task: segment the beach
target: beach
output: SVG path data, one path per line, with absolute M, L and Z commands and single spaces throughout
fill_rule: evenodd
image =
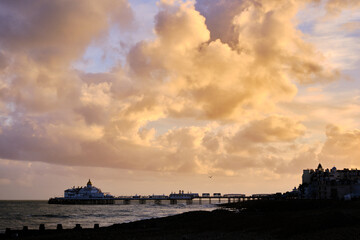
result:
M 296 201 L 253 201 L 246 203 L 235 203 L 222 205 L 219 209 L 211 211 L 194 211 L 166 217 L 150 219 L 114 225 L 107 227 L 79 229 L 49 230 L 41 232 L 37 230 L 20 231 L 16 232 L 21 239 L 141 239 L 295 239 L 360 239 L 360 201 Z M 1 239 L 10 239 L 15 237 L 15 231 L 11 234 L 1 235 Z

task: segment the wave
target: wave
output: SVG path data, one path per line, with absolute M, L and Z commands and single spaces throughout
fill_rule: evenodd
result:
M 200 210 L 212 210 L 217 207 L 213 205 L 197 205 L 199 204 L 188 205 L 182 202 L 177 205 L 164 204 L 158 205 L 150 203 L 145 204 L 131 205 L 66 205 L 62 206 L 49 204 L 45 201 L 33 202 L 22 202 L 12 201 L 6 204 L 0 203 L 0 230 L 7 228 L 19 228 L 19 226 L 27 226 L 30 228 L 37 228 L 41 224 L 45 223 L 47 227 L 55 229 L 57 223 L 62 223 L 64 228 L 72 228 L 75 223 L 79 223 L 84 227 L 92 227 L 96 222 L 102 226 L 107 226 L 116 223 L 130 222 L 140 220 L 173 215 L 189 211 Z
M 62 215 L 46 214 L 34 214 L 29 216 L 34 217 L 38 217 L 53 218 L 71 218 L 71 216 L 67 215 Z

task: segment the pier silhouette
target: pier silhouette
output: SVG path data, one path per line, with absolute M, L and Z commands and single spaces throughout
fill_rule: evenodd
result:
M 229 203 L 246 201 L 259 200 L 273 200 L 278 198 L 277 194 L 261 195 L 263 194 L 257 195 L 256 194 L 249 196 L 238 196 L 228 195 L 224 195 L 216 196 L 191 196 L 184 198 L 176 198 L 169 196 L 122 196 L 110 198 L 88 198 L 80 199 L 58 198 L 53 198 L 49 199 L 49 204 L 142 204 L 151 203 L 160 204 L 164 203 L 175 204 L 181 203 L 192 204 L 195 202 L 201 204 L 214 204 L 226 202 Z

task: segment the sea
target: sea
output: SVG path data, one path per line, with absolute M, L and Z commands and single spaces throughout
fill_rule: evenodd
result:
M 114 224 L 130 222 L 139 220 L 163 217 L 191 211 L 211 211 L 219 208 L 214 204 L 198 204 L 200 203 L 188 204 L 184 203 L 172 204 L 165 203 L 161 204 L 150 203 L 142 204 L 138 204 L 134 203 L 128 204 L 100 205 L 67 205 L 49 204 L 45 201 L 40 200 L 36 201 L 16 201 L 0 200 L 0 233 L 4 233 L 6 228 L 17 229 L 22 229 L 24 225 L 31 229 L 38 229 L 40 224 L 45 224 L 45 229 L 56 229 L 57 224 L 62 224 L 63 228 L 67 229 L 74 228 L 76 224 L 80 224 L 84 228 L 93 228 L 95 223 L 101 226 L 109 226 Z

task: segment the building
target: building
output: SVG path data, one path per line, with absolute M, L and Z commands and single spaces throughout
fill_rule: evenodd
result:
M 323 169 L 322 165 L 320 163 L 315 170 L 311 169 L 307 169 L 303 170 L 302 183 L 299 187 L 300 197 L 304 199 L 347 199 L 356 198 L 360 197 L 360 170 L 354 169 L 349 169 L 337 170 L 335 166 L 331 170 L 327 169 Z
M 85 187 L 75 187 L 68 189 L 64 191 L 64 196 L 65 198 L 78 199 L 100 198 L 113 198 L 113 196 L 109 194 L 103 193 L 99 188 L 93 187 L 90 178 Z

